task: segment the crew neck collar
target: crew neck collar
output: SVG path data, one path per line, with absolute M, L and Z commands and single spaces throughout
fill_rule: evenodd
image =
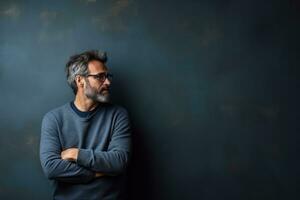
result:
M 86 118 L 92 115 L 98 110 L 99 106 L 99 103 L 93 110 L 89 111 L 80 111 L 76 106 L 73 100 L 72 102 L 71 100 L 70 105 L 72 109 L 78 116 L 82 118 Z

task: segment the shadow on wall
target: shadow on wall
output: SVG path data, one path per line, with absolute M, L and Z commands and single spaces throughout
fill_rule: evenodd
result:
M 126 80 L 126 76 L 119 75 L 118 80 L 114 80 L 113 89 L 113 102 L 126 108 L 129 112 L 132 130 L 132 154 L 131 161 L 130 165 L 128 169 L 128 183 L 127 187 L 129 195 L 129 199 L 146 199 L 151 197 L 144 194 L 150 194 L 149 188 L 152 182 L 151 177 L 154 177 L 154 175 L 151 171 L 151 162 L 149 149 L 146 144 L 145 137 L 143 136 L 148 131 L 143 128 L 142 123 L 137 116 L 137 111 L 135 107 L 135 103 L 130 100 L 129 94 L 130 86 Z

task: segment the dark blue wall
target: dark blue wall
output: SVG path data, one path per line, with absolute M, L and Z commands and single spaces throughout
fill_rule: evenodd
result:
M 65 80 L 64 66 L 69 56 L 87 49 L 99 49 L 108 51 L 109 60 L 108 65 L 114 74 L 113 96 L 114 102 L 123 105 L 130 111 L 133 127 L 134 154 L 130 169 L 129 192 L 132 199 L 202 199 L 206 200 L 233 199 L 273 199 L 297 199 L 300 174 L 298 135 L 299 66 L 300 4 L 295 0 L 268 1 L 254 0 L 151 1 L 143 0 L 71 0 L 41 1 L 41 0 L 0 1 L 0 132 L 0 199 L 51 199 L 51 188 L 41 170 L 38 154 L 41 118 L 45 112 L 72 99 L 73 95 Z

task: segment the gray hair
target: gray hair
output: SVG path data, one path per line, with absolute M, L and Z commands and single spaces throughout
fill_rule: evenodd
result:
M 70 86 L 75 94 L 77 93 L 77 85 L 75 79 L 77 75 L 81 75 L 84 76 L 88 74 L 88 63 L 91 61 L 96 60 L 106 64 L 107 60 L 107 56 L 106 52 L 102 52 L 97 50 L 91 50 L 82 53 L 71 56 L 68 62 L 67 62 L 65 70 L 66 70 L 67 81 Z

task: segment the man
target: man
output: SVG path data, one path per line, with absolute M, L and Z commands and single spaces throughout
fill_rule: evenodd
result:
M 107 60 L 106 53 L 102 53 L 98 51 L 88 51 L 78 55 L 72 56 L 66 66 L 67 80 L 75 95 L 75 100 L 53 110 L 47 113 L 44 117 L 42 122 L 40 146 L 40 158 L 42 167 L 45 174 L 49 179 L 53 180 L 54 189 L 53 198 L 66 200 L 123 199 L 125 198 L 124 188 L 125 176 L 125 171 L 129 161 L 131 141 L 131 132 L 129 119 L 127 111 L 123 108 L 110 103 L 109 93 L 112 77 L 105 64 Z

